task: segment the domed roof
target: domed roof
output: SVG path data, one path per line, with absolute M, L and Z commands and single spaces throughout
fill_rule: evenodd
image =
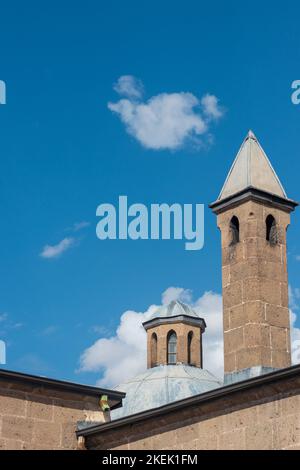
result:
M 163 305 L 153 312 L 151 316 L 143 324 L 146 329 L 151 326 L 155 323 L 161 323 L 172 322 L 175 318 L 193 324 L 198 324 L 204 332 L 206 326 L 205 321 L 188 305 L 181 302 L 182 301 L 172 301 L 167 305 Z
M 162 365 L 149 369 L 144 373 L 139 375 L 116 387 L 116 390 L 127 393 L 123 402 L 123 406 L 111 412 L 112 420 L 117 419 L 143 411 L 160 407 L 169 403 L 192 396 L 197 395 L 222 386 L 222 382 L 209 372 L 200 368 L 181 364 L 175 365 Z
M 172 301 L 167 305 L 163 305 L 156 310 L 151 316 L 150 319 L 166 317 L 175 317 L 184 315 L 196 318 L 200 318 L 198 314 L 188 305 L 181 302 L 177 300 L 178 301 Z

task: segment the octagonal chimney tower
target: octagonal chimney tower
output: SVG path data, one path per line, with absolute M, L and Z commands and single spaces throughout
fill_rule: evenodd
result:
M 152 368 L 161 365 L 168 365 L 185 364 L 197 367 L 202 368 L 203 364 L 202 343 L 202 334 L 205 330 L 206 326 L 204 319 L 200 318 L 192 308 L 185 304 L 179 301 L 173 301 L 168 305 L 164 305 L 159 308 L 149 320 L 143 323 L 143 325 L 147 333 L 147 367 Z

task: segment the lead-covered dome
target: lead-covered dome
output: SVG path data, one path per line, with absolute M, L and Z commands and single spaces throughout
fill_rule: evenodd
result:
M 171 301 L 169 304 L 160 306 L 152 315 L 149 319 L 171 317 L 183 316 L 182 315 L 191 317 L 196 318 L 200 318 L 198 314 L 192 308 L 192 307 L 182 302 L 177 300 L 178 301 Z
M 163 365 L 151 368 L 144 373 L 139 375 L 116 387 L 116 390 L 121 391 L 126 393 L 126 397 L 123 401 L 123 407 L 110 412 L 113 420 L 117 419 L 143 411 L 160 407 L 166 404 L 206 392 L 222 386 L 222 382 L 211 373 L 203 369 L 182 364 L 175 365 Z
M 143 325 L 146 330 L 154 325 L 161 324 L 177 322 L 179 321 L 200 326 L 204 333 L 206 326 L 204 319 L 200 317 L 193 308 L 186 304 L 182 302 L 177 300 L 178 301 L 172 301 L 167 305 L 163 305 L 153 312 L 152 314 Z

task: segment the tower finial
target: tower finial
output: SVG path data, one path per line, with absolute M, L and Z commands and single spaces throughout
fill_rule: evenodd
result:
M 257 141 L 257 139 L 253 131 L 250 129 L 248 132 L 246 140 L 247 139 L 252 139 L 256 141 Z

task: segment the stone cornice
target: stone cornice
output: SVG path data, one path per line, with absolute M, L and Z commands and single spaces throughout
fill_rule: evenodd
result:
M 279 196 L 260 190 L 250 186 L 242 191 L 239 192 L 222 200 L 218 200 L 209 205 L 209 206 L 215 214 L 219 214 L 229 209 L 240 205 L 240 204 L 251 200 L 274 207 L 278 208 L 287 212 L 293 212 L 298 205 L 298 203 L 290 199 L 283 198 Z

